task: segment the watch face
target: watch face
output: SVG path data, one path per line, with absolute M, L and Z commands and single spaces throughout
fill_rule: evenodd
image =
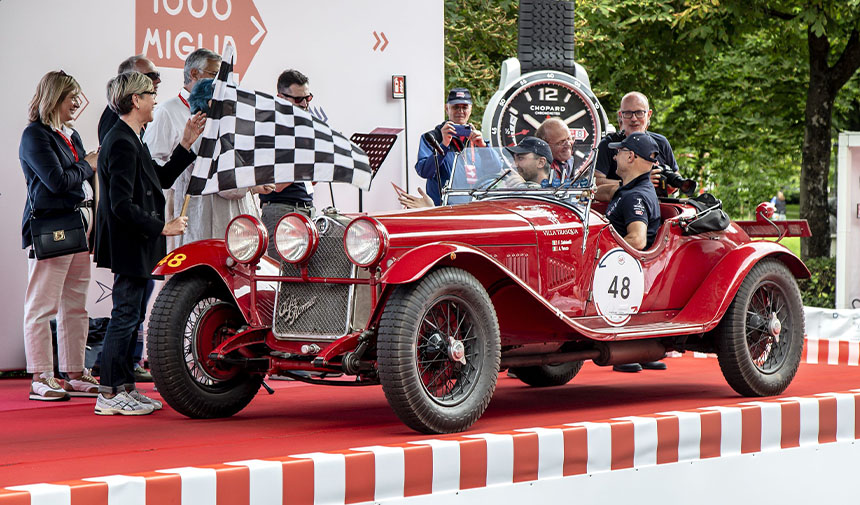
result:
M 596 155 L 595 149 L 602 134 L 602 122 L 599 102 L 592 92 L 581 82 L 569 75 L 555 71 L 540 71 L 527 74 L 504 90 L 497 103 L 490 103 L 487 107 L 494 107 L 489 135 L 491 143 L 496 146 L 515 146 L 524 136 L 534 136 L 537 129 L 544 120 L 557 117 L 566 123 L 574 140 L 573 149 L 574 172 Z

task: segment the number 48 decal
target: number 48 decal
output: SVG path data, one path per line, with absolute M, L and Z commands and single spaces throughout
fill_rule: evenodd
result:
M 621 283 L 621 289 L 619 293 L 618 286 L 618 276 L 614 276 L 607 292 L 613 295 L 613 297 L 621 296 L 621 298 L 626 300 L 630 294 L 630 282 L 631 282 L 629 277 L 623 277 Z
M 172 252 L 167 255 L 161 260 L 159 262 L 156 266 L 161 266 L 166 263 L 170 267 L 174 268 L 179 267 L 182 263 L 188 257 L 184 254 L 180 253 L 174 255 Z
M 601 257 L 595 270 L 592 286 L 595 306 L 600 316 L 611 326 L 623 326 L 629 321 L 632 315 L 638 313 L 644 296 L 644 274 L 641 265 L 638 260 L 621 248 L 614 248 Z

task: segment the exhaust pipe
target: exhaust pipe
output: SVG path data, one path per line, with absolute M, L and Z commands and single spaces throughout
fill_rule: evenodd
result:
M 552 365 L 576 361 L 593 360 L 596 365 L 603 366 L 639 362 L 656 361 L 664 358 L 666 353 L 665 345 L 656 340 L 649 339 L 606 343 L 598 343 L 595 348 L 586 350 L 566 352 L 510 356 L 501 358 L 500 368 L 509 368 L 539 366 Z
M 597 349 L 591 349 L 589 350 L 547 354 L 514 356 L 501 358 L 500 368 L 513 368 L 518 367 L 541 366 L 594 359 L 601 357 L 601 351 Z

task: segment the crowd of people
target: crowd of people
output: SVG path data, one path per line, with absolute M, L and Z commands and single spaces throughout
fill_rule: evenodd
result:
M 156 107 L 161 75 L 152 62 L 140 54 L 124 60 L 106 86 L 108 104 L 98 123 L 99 150 L 86 153 L 80 134 L 70 124 L 80 106 L 81 88 L 76 79 L 62 71 L 50 71 L 41 78 L 29 108 L 29 123 L 22 135 L 18 152 L 28 191 L 22 221 L 22 247 L 28 251 L 28 283 L 25 296 L 24 335 L 27 372 L 33 375 L 28 398 L 39 401 L 62 401 L 74 396 L 96 397 L 95 414 L 145 415 L 162 408 L 162 403 L 139 392 L 135 381 L 140 378 L 141 334 L 146 308 L 154 286 L 152 269 L 168 250 L 196 240 L 223 237 L 231 218 L 243 213 L 263 218 L 271 235 L 278 220 L 287 213 L 298 211 L 314 216 L 311 184 L 267 184 L 186 199 L 185 194 L 213 93 L 213 79 L 220 68 L 221 56 L 203 47 L 185 58 L 183 87 Z M 98 380 L 84 365 L 89 322 L 86 303 L 92 262 L 113 273 L 112 308 L 101 354 Z M 31 230 L 31 220 L 61 219 L 70 216 L 82 219 L 89 246 L 87 250 L 50 257 L 37 257 Z M 293 69 L 283 71 L 276 84 L 279 97 L 305 110 L 312 99 L 307 76 Z M 56 320 L 58 369 L 66 378 L 55 377 L 51 321 Z M 262 213 L 254 196 L 259 195 Z
M 142 325 L 154 282 L 151 270 L 167 251 L 196 240 L 222 237 L 230 220 L 241 213 L 260 217 L 272 237 L 279 218 L 293 211 L 315 216 L 312 183 L 268 184 L 187 198 L 185 194 L 213 93 L 213 83 L 222 57 L 203 47 L 190 54 L 185 61 L 182 87 L 156 107 L 160 74 L 151 61 L 139 54 L 123 61 L 107 84 L 108 104 L 98 123 L 99 150 L 86 153 L 80 135 L 70 124 L 80 105 L 81 85 L 62 70 L 49 72 L 40 80 L 29 108 L 29 123 L 22 134 L 19 155 L 28 188 L 22 223 L 22 247 L 28 250 L 28 284 L 25 297 L 24 331 L 27 372 L 33 374 L 29 398 L 41 401 L 62 401 L 74 396 L 96 397 L 95 414 L 144 415 L 163 407 L 136 389 L 141 351 Z M 656 196 L 672 193 L 658 175 L 657 163 L 678 167 L 666 137 L 647 131 L 652 113 L 645 95 L 633 91 L 624 96 L 617 113 L 620 131 L 601 140 L 595 164 L 596 198 L 608 201 L 606 217 L 618 234 L 634 249 L 646 249 L 653 241 L 661 220 Z M 426 192 L 419 187 L 419 197 L 401 193 L 400 202 L 409 208 L 441 204 L 440 188 L 451 178 L 455 152 L 467 145 L 487 146 L 479 131 L 469 123 L 473 105 L 470 90 L 455 87 L 447 94 L 446 120 L 421 137 L 415 171 L 427 180 Z M 517 145 L 509 147 L 516 171 L 514 185 L 537 188 L 553 179 L 570 179 L 573 140 L 565 122 L 551 117 Z M 89 319 L 85 308 L 91 261 L 113 273 L 112 310 L 103 345 L 98 381 L 83 364 Z M 89 250 L 47 258 L 36 258 L 30 226 L 31 219 L 79 214 L 87 232 Z M 293 69 L 282 72 L 276 83 L 277 96 L 306 111 L 313 97 L 307 76 Z M 55 378 L 50 321 L 56 318 L 58 369 L 66 379 Z M 618 371 L 637 371 L 645 368 L 666 368 L 661 362 L 617 366 Z M 268 252 L 274 255 L 272 240 Z

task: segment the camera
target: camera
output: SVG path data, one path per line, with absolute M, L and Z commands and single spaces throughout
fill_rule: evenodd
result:
M 661 171 L 660 175 L 665 181 L 667 185 L 678 188 L 680 192 L 688 196 L 694 196 L 697 188 L 697 182 L 692 179 L 687 179 L 682 177 L 674 170 L 670 167 L 664 164 L 658 166 Z
M 454 124 L 455 132 L 454 136 L 452 138 L 451 144 L 455 152 L 460 152 L 466 145 L 471 135 L 472 131 L 471 126 L 468 124 L 464 125 Z

